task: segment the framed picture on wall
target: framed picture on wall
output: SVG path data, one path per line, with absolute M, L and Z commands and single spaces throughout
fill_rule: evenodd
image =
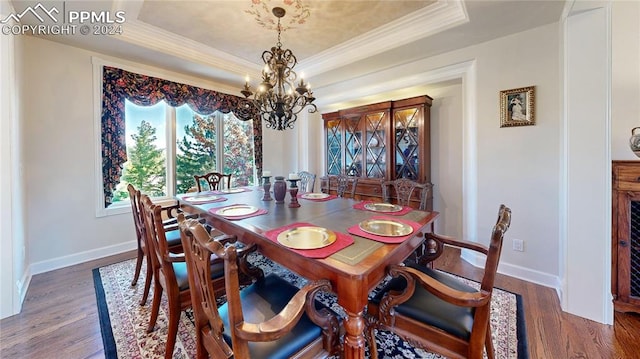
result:
M 500 114 L 501 118 L 500 123 L 500 127 L 509 127 L 535 125 L 535 86 L 526 87 L 500 91 Z

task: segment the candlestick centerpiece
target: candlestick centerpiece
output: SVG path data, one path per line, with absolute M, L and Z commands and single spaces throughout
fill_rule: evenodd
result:
M 262 200 L 265 201 L 271 201 L 272 199 L 270 192 L 271 185 L 270 181 L 271 173 L 268 171 L 263 171 L 263 177 L 262 175 L 263 181 L 263 186 L 264 192 Z
M 292 208 L 296 208 L 301 206 L 298 201 L 297 199 L 297 195 L 298 191 L 297 182 L 300 178 L 294 178 L 298 176 L 297 175 L 292 177 L 290 174 L 289 179 L 290 183 L 291 183 L 289 191 L 291 198 L 290 202 L 288 206 L 288 207 Z

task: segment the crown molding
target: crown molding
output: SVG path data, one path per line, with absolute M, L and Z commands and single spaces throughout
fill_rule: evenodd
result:
M 243 77 L 248 73 L 254 75 L 259 73 L 259 65 L 216 49 L 206 46 L 201 43 L 172 33 L 137 20 L 127 20 L 122 34 L 117 39 L 136 45 L 197 63 L 214 67 L 220 70 L 231 72 Z
M 439 0 L 433 4 L 345 42 L 305 59 L 300 65 L 309 78 L 322 73 L 375 55 L 435 34 L 461 24 L 469 22 L 469 18 L 463 0 Z
M 371 31 L 308 58 L 298 65 L 310 77 L 412 42 L 469 21 L 465 6 L 462 0 L 438 0 L 433 4 Z M 243 76 L 247 74 L 253 77 L 259 77 L 261 65 L 254 63 L 162 29 L 137 20 L 142 2 L 116 0 L 114 6 L 126 11 L 127 19 L 123 33 L 118 39 L 138 46 L 170 55 L 189 61 L 213 67 L 219 70 Z

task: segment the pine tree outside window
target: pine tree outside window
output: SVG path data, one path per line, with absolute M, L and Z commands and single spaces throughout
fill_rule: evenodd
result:
M 127 160 L 124 165 L 121 179 L 114 192 L 113 206 L 128 199 L 127 184 L 131 183 L 137 188 L 155 198 L 171 197 L 178 193 L 184 193 L 195 188 L 194 175 L 215 171 L 225 173 L 232 173 L 232 186 L 244 186 L 257 184 L 255 169 L 253 133 L 253 121 L 241 121 L 232 113 L 224 114 L 218 111 L 208 115 L 199 114 L 186 105 L 172 107 L 162 101 L 152 106 L 138 106 L 126 100 L 125 105 Z

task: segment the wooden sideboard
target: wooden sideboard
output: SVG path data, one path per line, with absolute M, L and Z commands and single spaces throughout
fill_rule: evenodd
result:
M 613 161 L 612 166 L 612 253 L 612 287 L 613 301 L 615 310 L 625 312 L 635 312 L 640 313 L 640 161 Z

